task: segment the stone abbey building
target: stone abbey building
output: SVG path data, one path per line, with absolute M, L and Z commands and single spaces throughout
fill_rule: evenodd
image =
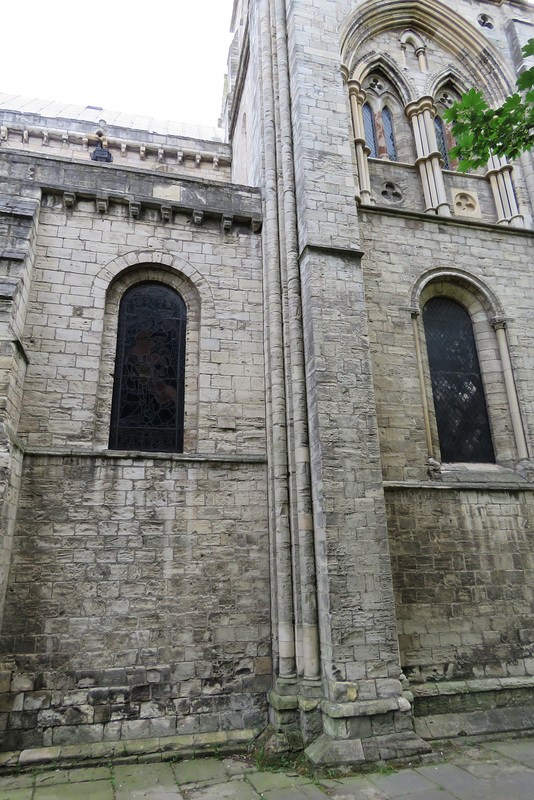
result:
M 95 753 L 245 745 L 271 723 L 269 746 L 305 750 L 316 764 L 348 764 L 422 753 L 433 738 L 534 730 L 534 160 L 529 153 L 512 165 L 496 157 L 480 171 L 459 175 L 449 157 L 453 137 L 441 114 L 467 89 L 479 86 L 494 105 L 504 101 L 524 67 L 521 48 L 534 34 L 534 17 L 528 4 L 511 0 L 235 0 L 225 115 L 228 143 L 123 118 L 100 120 L 101 111 L 21 107 L 4 95 L 0 111 L 0 598 L 1 602 L 0 735 L 4 752 L 47 747 L 51 759 L 84 742 Z

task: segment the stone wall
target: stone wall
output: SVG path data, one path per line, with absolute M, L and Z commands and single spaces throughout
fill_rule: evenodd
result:
M 388 522 L 402 667 L 412 682 L 485 678 L 515 677 L 534 674 L 534 564 L 532 522 L 534 511 L 534 492 L 439 487 L 399 488 L 387 489 Z
M 530 266 L 534 241 L 531 231 L 510 232 L 500 227 L 468 224 L 457 225 L 451 220 L 432 221 L 422 215 L 401 216 L 387 213 L 386 207 L 376 213 L 361 212 L 365 254 L 364 260 L 365 288 L 369 321 L 383 469 L 385 480 L 419 480 L 427 477 L 427 457 L 420 386 L 411 316 L 418 288 L 423 280 L 436 281 L 443 293 L 454 287 L 466 286 L 463 302 L 477 293 L 475 281 L 486 291 L 486 296 L 497 307 L 484 309 L 479 315 L 484 325 L 476 336 L 497 459 L 497 463 L 512 467 L 517 466 L 517 455 L 494 331 L 490 319 L 500 313 L 507 321 L 507 334 L 527 440 L 534 437 L 534 419 L 532 415 L 534 331 L 530 310 L 532 301 Z M 432 431 L 435 457 L 439 460 L 439 446 L 436 429 L 433 422 Z M 418 330 L 424 361 L 426 357 L 423 331 L 419 319 Z M 432 403 L 428 371 L 426 392 L 430 408 Z M 393 250 L 388 243 L 395 242 Z
M 26 456 L 21 499 L 1 645 L 5 654 L 1 701 L 3 748 L 165 736 L 233 729 L 260 729 L 265 723 L 265 695 L 270 683 L 269 603 L 256 601 L 269 595 L 269 571 L 265 505 L 265 469 L 262 463 L 236 458 L 228 460 L 163 456 L 151 458 L 124 453 L 111 456 Z
M 43 745 L 208 733 L 221 730 L 258 732 L 266 721 L 266 695 L 271 679 L 271 668 L 263 345 L 263 306 L 259 196 L 254 190 L 196 181 L 172 181 L 148 170 L 142 177 L 114 164 L 76 164 L 62 156 L 56 161 L 5 149 L 0 158 L 0 174 L 15 192 L 39 194 L 40 204 L 34 236 L 35 267 L 14 296 L 13 311 L 18 348 L 28 362 L 14 393 L 6 390 L 19 457 L 11 471 L 21 498 L 10 496 L 10 535 L 18 508 L 15 540 L 4 538 L 5 564 L 12 556 L 1 642 L 0 726 L 4 750 Z M 111 452 L 108 448 L 119 304 L 123 291 L 143 280 L 168 284 L 181 294 L 187 308 L 184 455 Z
M 492 227 L 427 222 L 422 215 L 396 216 L 378 212 L 362 214 L 366 255 L 363 260 L 381 448 L 402 668 L 412 681 L 525 676 L 533 673 L 532 523 L 534 511 L 532 485 L 521 477 L 495 334 L 489 322 L 490 309 L 474 313 L 474 323 L 497 461 L 496 465 L 442 465 L 429 471 L 421 395 L 411 315 L 419 303 L 416 287 L 435 274 L 436 292 L 456 297 L 469 308 L 469 294 L 477 294 L 476 283 L 485 288 L 507 322 L 507 334 L 527 439 L 532 440 L 532 370 L 530 341 L 532 337 L 530 266 L 533 239 L 530 232 L 514 234 Z M 440 460 L 422 325 L 418 330 L 423 356 L 427 399 L 431 412 L 431 431 L 435 464 Z M 395 241 L 395 253 L 383 242 Z

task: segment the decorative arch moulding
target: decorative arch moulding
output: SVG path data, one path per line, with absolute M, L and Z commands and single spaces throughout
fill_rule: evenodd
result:
M 479 278 L 463 270 L 455 268 L 445 268 L 435 267 L 423 273 L 417 280 L 413 286 L 410 299 L 410 310 L 412 314 L 420 311 L 420 298 L 424 291 L 430 284 L 442 282 L 459 286 L 468 291 L 482 303 L 489 318 L 507 318 L 502 305 L 492 290 Z
M 342 62 L 346 65 L 351 78 L 358 64 L 359 50 L 365 42 L 388 30 L 409 28 L 412 32 L 435 42 L 446 50 L 459 58 L 470 79 L 469 84 L 484 86 L 491 99 L 501 103 L 515 87 L 515 78 L 497 50 L 482 33 L 480 26 L 471 25 L 459 14 L 438 0 L 366 0 L 347 17 L 340 30 L 340 46 Z
M 209 312 L 209 318 L 215 318 L 215 302 L 210 284 L 202 274 L 187 259 L 167 252 L 144 250 L 133 250 L 120 256 L 106 264 L 99 272 L 94 281 L 94 288 L 95 296 L 100 297 L 102 304 L 109 292 L 118 281 L 128 274 L 138 274 L 137 281 L 154 279 L 154 270 L 161 271 L 163 278 L 165 273 L 170 273 L 177 279 L 186 281 L 198 295 L 198 299 L 205 311 Z M 175 288 L 180 292 L 182 288 L 177 284 Z

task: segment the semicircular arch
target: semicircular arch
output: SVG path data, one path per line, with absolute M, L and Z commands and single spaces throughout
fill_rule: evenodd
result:
M 459 292 L 452 292 L 459 295 L 456 299 L 460 299 L 462 293 L 467 292 L 480 303 L 489 319 L 504 316 L 504 310 L 499 300 L 490 288 L 480 279 L 460 269 L 454 268 L 441 268 L 437 267 L 427 271 L 421 275 L 412 288 L 411 299 L 411 307 L 418 310 L 431 293 L 440 294 L 451 296 L 451 288 L 458 287 Z
M 208 282 L 200 272 L 184 258 L 173 254 L 147 250 L 133 250 L 116 258 L 101 268 L 94 280 L 93 284 L 95 303 L 104 309 L 106 302 L 106 297 L 110 289 L 117 279 L 129 272 L 137 272 L 143 269 L 147 270 L 146 280 L 150 280 L 151 269 L 157 271 L 160 275 L 165 272 L 176 275 L 190 283 L 198 294 L 204 315 L 215 317 L 215 305 L 213 295 Z

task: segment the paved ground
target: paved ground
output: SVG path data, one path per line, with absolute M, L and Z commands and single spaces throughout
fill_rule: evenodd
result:
M 394 771 L 387 769 L 368 775 L 336 779 L 327 776 L 316 780 L 293 773 L 258 771 L 253 764 L 235 759 L 200 759 L 171 763 L 152 763 L 34 771 L 0 777 L 0 800 L 142 800 L 255 800 L 328 800 L 426 800 L 534 800 L 534 739 L 475 745 L 455 745 L 446 762 Z

